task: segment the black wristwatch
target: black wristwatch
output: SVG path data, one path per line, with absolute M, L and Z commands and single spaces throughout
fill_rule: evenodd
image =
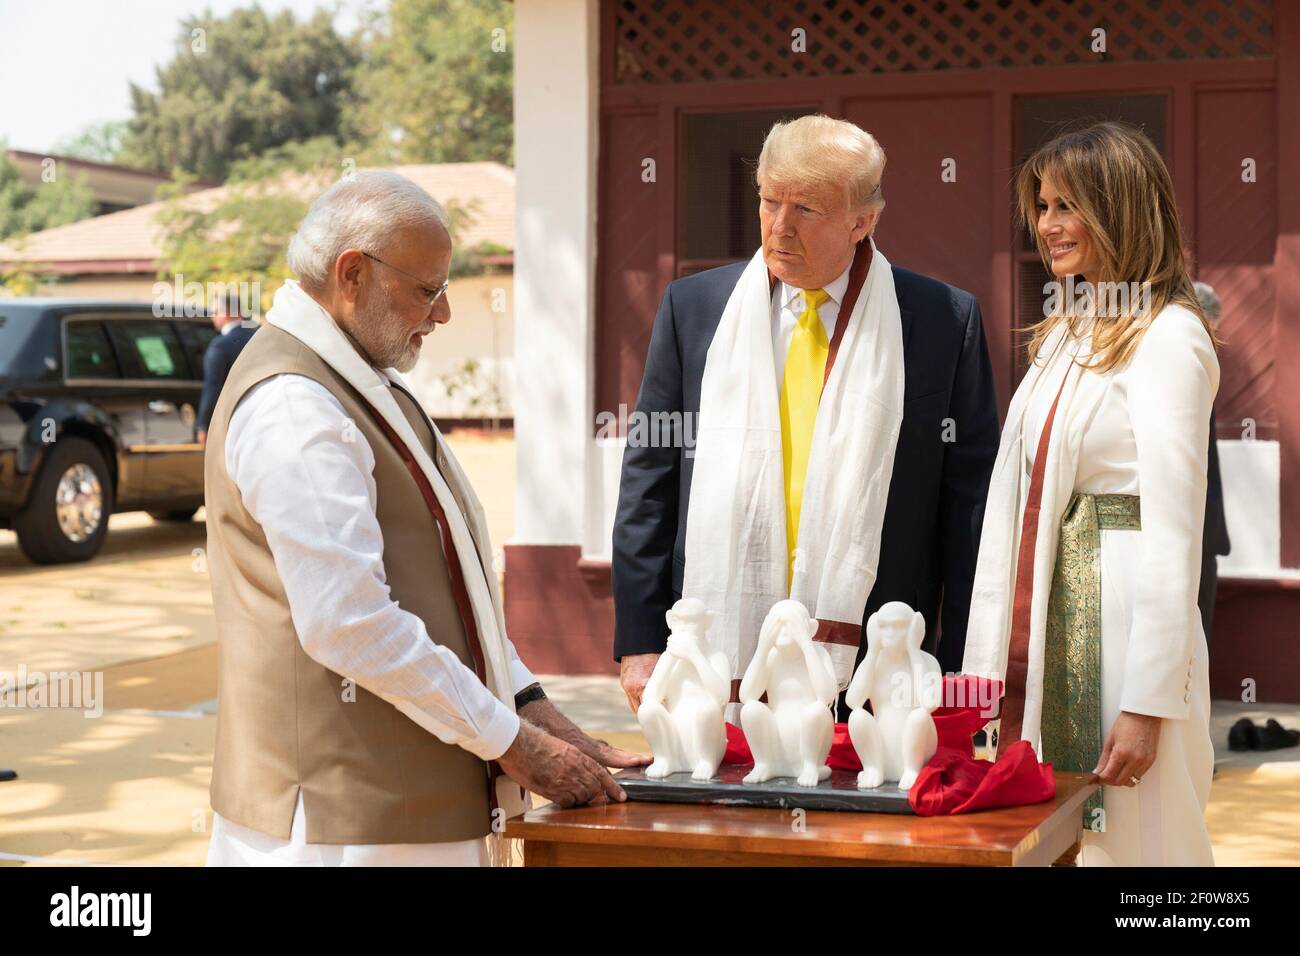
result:
M 521 710 L 525 706 L 530 703 L 547 698 L 547 696 L 539 683 L 534 683 L 515 695 L 515 701 L 516 711 Z

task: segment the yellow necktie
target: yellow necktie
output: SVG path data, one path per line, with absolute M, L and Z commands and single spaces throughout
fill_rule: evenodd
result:
M 786 523 L 788 554 L 788 585 L 792 583 L 794 558 L 797 542 L 804 482 L 829 349 L 825 328 L 818 314 L 818 307 L 830 297 L 822 288 L 803 291 L 805 307 L 792 334 L 785 365 L 780 405 L 786 503 Z

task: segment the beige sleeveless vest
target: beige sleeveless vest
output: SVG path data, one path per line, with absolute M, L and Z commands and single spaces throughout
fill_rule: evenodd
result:
M 490 832 L 487 764 L 461 747 L 445 744 L 380 698 L 355 685 L 345 694 L 344 677 L 313 661 L 302 649 L 266 537 L 242 504 L 240 493 L 227 472 L 223 452 L 229 420 L 240 398 L 257 383 L 282 372 L 303 375 L 328 388 L 374 451 L 378 519 L 383 535 L 386 578 L 394 601 L 423 620 L 431 638 L 452 651 L 473 670 L 464 624 L 457 611 L 437 525 L 400 456 L 375 423 L 372 413 L 353 387 L 297 338 L 274 326 L 263 325 L 244 348 L 221 391 L 208 434 L 205 470 L 208 558 L 218 636 L 218 709 L 211 800 L 214 810 L 234 822 L 287 841 L 299 789 L 304 797 L 308 842 L 326 844 L 437 843 L 482 837 Z M 401 390 L 394 389 L 398 404 L 444 478 L 450 477 L 423 416 Z M 464 492 L 448 481 L 458 502 Z M 321 580 L 322 591 L 340 583 Z

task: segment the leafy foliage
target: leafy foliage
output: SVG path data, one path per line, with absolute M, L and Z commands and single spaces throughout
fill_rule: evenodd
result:
M 371 23 L 354 81 L 355 96 L 346 111 L 346 121 L 353 137 L 381 152 L 389 162 L 414 163 L 494 160 L 513 165 L 513 10 L 507 0 L 392 0 L 390 8 Z
M 108 121 L 89 124 L 78 132 L 58 142 L 51 152 L 57 155 L 110 164 L 119 163 L 124 141 L 128 131 L 128 121 Z
M 57 165 L 53 166 L 53 179 L 30 187 L 24 183 L 17 167 L 0 150 L 0 241 L 22 236 L 31 232 L 84 219 L 94 214 L 95 200 L 85 175 L 67 176 Z
M 56 164 L 53 168 L 53 180 L 40 182 L 33 188 L 25 184 L 18 169 L 3 152 L 3 144 L 0 144 L 0 240 L 21 253 L 23 239 L 28 233 L 86 218 L 93 214 L 96 203 L 86 175 L 66 176 Z M 34 295 L 41 284 L 41 275 L 28 265 L 18 264 L 0 274 L 0 288 L 8 295 Z
M 237 161 L 289 143 L 325 136 L 337 137 L 341 113 L 350 94 L 349 75 L 360 54 L 354 42 L 337 35 L 329 12 L 319 11 L 302 23 L 289 10 L 272 16 L 257 6 L 236 10 L 223 19 L 205 15 L 182 19 L 176 58 L 157 70 L 158 94 L 131 84 L 133 115 L 119 158 L 125 162 L 166 173 L 178 168 L 201 179 L 222 181 Z

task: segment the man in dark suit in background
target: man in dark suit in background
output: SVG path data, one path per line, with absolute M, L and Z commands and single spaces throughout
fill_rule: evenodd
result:
M 1224 507 L 1223 491 L 1217 447 L 1217 425 L 1215 413 L 1212 408 L 1209 430 L 1206 508 L 1203 537 L 1202 567 L 1198 598 L 1198 605 L 1208 645 L 1211 637 L 1217 586 L 1217 555 L 1226 555 L 1231 551 Z M 1217 331 L 1221 315 L 1221 302 L 1213 288 L 1206 283 L 1196 282 L 1194 287 L 1199 301 L 1206 316 Z
M 241 351 L 256 331 L 256 326 L 245 324 L 242 320 L 239 293 L 231 292 L 217 298 L 213 306 L 212 321 L 219 334 L 211 340 L 204 354 L 203 384 L 196 424 L 199 444 L 205 446 L 207 432 L 216 403 L 230 370 Z
M 985 497 L 1000 438 L 994 383 L 979 307 L 972 294 L 894 265 L 892 270 L 903 342 L 903 410 L 881 531 L 877 572 L 860 626 L 887 601 L 903 601 L 923 614 L 928 628 L 924 648 L 937 656 L 946 673 L 960 670 Z M 681 595 L 686 563 L 686 523 L 695 461 L 688 448 L 629 442 L 624 456 L 613 538 L 612 571 L 616 619 L 613 654 L 621 664 L 621 682 L 633 710 L 638 710 L 645 684 L 668 639 L 665 613 Z M 834 177 L 810 176 L 807 185 L 766 182 L 761 159 L 758 174 L 764 257 L 771 281 L 773 349 L 778 362 L 792 339 L 778 328 L 782 301 L 804 308 L 802 291 L 813 289 L 812 304 L 827 322 L 822 286 L 832 293 L 828 304 L 834 309 L 849 265 L 857 262 L 883 204 L 879 189 L 885 158 L 872 137 L 848 123 L 850 134 L 822 124 L 829 142 L 804 149 L 812 157 L 838 150 L 840 137 L 866 137 L 873 160 L 846 167 L 852 177 L 865 167 L 874 185 L 864 238 L 857 209 L 835 208 Z M 741 262 L 678 279 L 667 286 L 655 320 L 636 412 L 698 415 L 706 358 L 728 300 L 749 263 Z M 832 314 L 826 333 L 838 335 L 849 314 Z M 867 650 L 865 637 L 856 651 L 859 663 Z M 941 616 L 942 641 L 935 632 Z

